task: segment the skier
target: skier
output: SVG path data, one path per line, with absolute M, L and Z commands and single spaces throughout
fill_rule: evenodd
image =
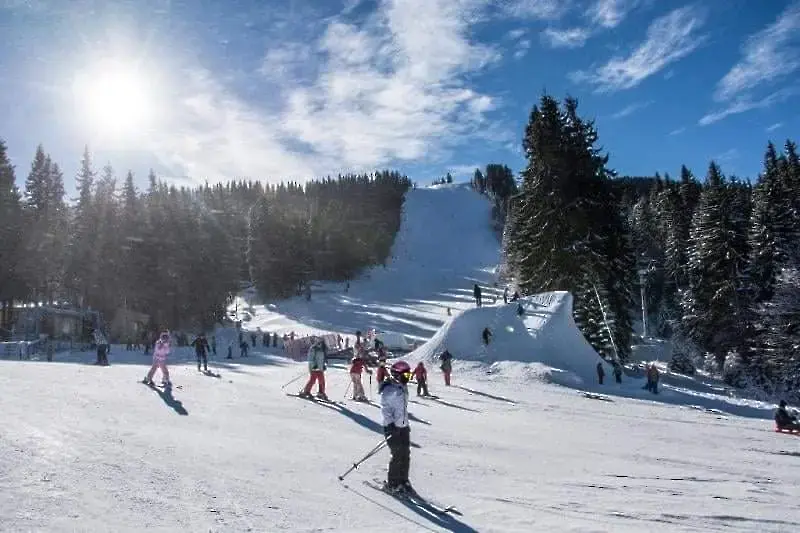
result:
M 417 382 L 417 396 L 428 396 L 427 377 L 427 371 L 422 361 L 420 361 L 414 370 L 413 374 Z
M 364 389 L 362 382 L 362 371 L 365 371 L 369 374 L 373 373 L 369 368 L 362 351 L 358 351 L 351 360 L 350 374 L 353 386 L 353 400 L 365 402 L 368 401 Z
M 776 411 L 774 417 L 778 430 L 800 431 L 800 423 L 796 415 L 788 413 L 787 404 L 785 400 L 780 400 L 779 407 Z
M 243 340 L 240 344 L 240 356 L 243 357 L 248 357 L 248 354 L 249 346 L 246 340 Z
M 413 489 L 408 479 L 410 464 L 410 431 L 408 417 L 408 402 L 409 398 L 407 386 L 411 376 L 411 367 L 404 361 L 398 361 L 391 366 L 390 377 L 379 386 L 384 432 L 391 455 L 387 476 L 384 489 L 395 494 L 407 493 L 414 494 Z
M 613 371 L 616 383 L 622 383 L 622 367 L 619 362 L 615 361 L 613 367 Z
M 201 332 L 196 339 L 193 340 L 191 344 L 195 349 L 197 360 L 197 368 L 199 372 L 201 369 L 201 361 L 203 366 L 203 370 L 207 372 L 208 371 L 207 364 L 207 353 L 209 349 L 209 345 L 204 333 Z
M 97 350 L 97 358 L 96 365 L 109 366 L 107 355 L 109 351 L 109 345 L 107 340 L 100 329 L 96 329 L 94 332 L 94 338 Z
M 488 345 L 492 336 L 491 330 L 487 327 L 485 327 L 482 333 L 482 338 L 485 345 Z
M 388 378 L 388 372 L 386 368 L 386 361 L 384 357 L 383 359 L 379 359 L 378 366 L 376 373 L 376 380 L 379 385 Z
M 508 287 L 505 287 L 504 290 L 503 294 L 504 304 L 507 304 L 508 302 L 508 298 L 509 292 Z
M 211 342 L 211 346 L 213 355 L 217 356 L 217 347 L 216 336 L 212 335 Z
M 478 283 L 474 284 L 473 292 L 477 307 L 481 307 L 482 304 L 481 295 L 482 297 L 480 285 L 479 287 Z
M 304 398 L 311 398 L 311 390 L 315 382 L 318 383 L 318 388 L 317 399 L 329 400 L 325 393 L 325 369 L 326 371 L 324 346 L 321 339 L 314 339 L 313 343 L 308 352 L 308 361 L 310 377 L 304 388 L 298 395 Z
M 442 362 L 441 367 L 440 367 L 444 375 L 445 385 L 450 387 L 450 377 L 452 369 L 452 356 L 446 348 L 445 351 L 440 354 L 440 359 Z
M 157 369 L 160 369 L 162 373 L 162 385 L 167 386 L 171 385 L 168 369 L 166 363 L 167 357 L 170 352 L 170 333 L 166 331 L 161 333 L 159 340 L 156 342 L 153 353 L 153 363 L 149 371 L 144 380 L 144 384 L 153 385 L 152 379 Z
M 597 363 L 596 371 L 597 370 L 599 384 L 602 385 L 604 380 L 605 372 L 601 361 Z
M 648 370 L 648 378 L 649 390 L 655 394 L 658 394 L 658 383 L 660 374 L 655 364 L 652 364 Z

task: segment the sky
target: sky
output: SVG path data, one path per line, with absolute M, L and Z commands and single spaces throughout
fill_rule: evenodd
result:
M 543 94 L 577 97 L 581 115 L 595 120 L 602 146 L 610 155 L 609 166 L 621 175 L 677 174 L 682 163 L 702 177 L 713 158 L 727 174 L 756 178 L 768 139 L 780 145 L 800 132 L 800 0 L 697 2 L 659 0 L 211 0 L 204 2 L 180 0 L 0 0 L 0 129 L 22 185 L 39 142 L 63 168 L 69 193 L 86 144 L 97 167 L 110 163 L 120 175 L 131 169 L 139 186 L 145 186 L 148 169 L 179 185 L 243 178 L 277 182 L 388 168 L 398 169 L 423 185 L 449 171 L 460 181 L 488 163 L 507 164 L 517 172 L 525 168 L 520 141 L 532 107 Z

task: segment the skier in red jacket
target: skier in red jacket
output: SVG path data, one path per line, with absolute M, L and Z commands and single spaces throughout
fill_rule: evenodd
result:
M 363 355 L 363 351 L 359 350 L 351 361 L 350 374 L 353 386 L 353 400 L 358 401 L 367 401 L 362 382 L 362 373 L 365 369 L 368 374 L 372 374 Z
M 413 374 L 417 382 L 417 395 L 428 396 L 427 377 L 427 371 L 425 367 L 423 362 L 420 361 L 414 370 Z

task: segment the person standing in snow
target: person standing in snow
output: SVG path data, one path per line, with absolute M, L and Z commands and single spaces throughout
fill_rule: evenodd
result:
M 654 394 L 658 394 L 658 383 L 660 374 L 655 364 L 652 364 L 648 371 L 648 381 L 650 384 L 650 389 Z
M 487 327 L 485 327 L 482 333 L 482 338 L 485 345 L 488 345 L 492 336 L 491 330 Z
M 413 374 L 416 380 L 417 384 L 417 396 L 429 396 L 427 384 L 427 371 L 422 361 L 420 361 L 414 370 Z
M 616 383 L 622 383 L 622 367 L 620 363 L 615 361 L 613 367 L 613 371 Z
M 325 392 L 325 373 L 326 368 L 325 361 L 325 353 L 321 339 L 315 339 L 308 352 L 308 361 L 310 377 L 304 388 L 298 395 L 305 398 L 311 398 L 311 390 L 314 384 L 318 382 L 318 390 L 317 397 L 324 400 L 328 399 Z
M 248 357 L 248 354 L 249 346 L 246 340 L 243 340 L 240 344 L 240 356 L 243 357 Z
M 106 338 L 100 329 L 96 329 L 94 332 L 94 338 L 96 346 L 97 352 L 97 358 L 96 365 L 109 366 L 107 355 L 109 351 L 109 346 L 108 342 Z
M 480 286 L 476 283 L 477 284 L 474 284 L 473 292 L 477 307 L 481 307 L 482 303 L 482 295 Z
M 386 367 L 386 358 L 381 358 L 378 363 L 378 367 L 376 373 L 376 378 L 378 385 L 379 385 L 388 378 L 388 371 Z
M 203 370 L 207 372 L 207 353 L 209 349 L 208 341 L 202 332 L 193 340 L 191 344 L 195 349 L 197 360 L 197 368 L 199 372 L 201 369 L 201 361 L 203 366 Z
M 379 391 L 381 398 L 381 410 L 383 418 L 383 428 L 391 456 L 389 464 L 385 489 L 393 493 L 413 493 L 413 489 L 408 479 L 410 466 L 410 431 L 408 415 L 408 404 L 409 396 L 407 385 L 411 376 L 411 367 L 404 361 L 398 361 L 391 366 L 389 379 L 380 384 Z
M 452 369 L 452 356 L 446 348 L 445 351 L 440 354 L 440 359 L 442 363 L 440 367 L 444 375 L 445 385 L 450 387 L 450 377 Z
M 362 373 L 365 369 L 368 374 L 372 373 L 367 364 L 362 351 L 358 351 L 351 361 L 350 375 L 351 377 L 353 388 L 353 400 L 366 402 L 367 400 L 362 382 Z
M 153 384 L 153 377 L 157 369 L 160 369 L 162 373 L 162 385 L 167 386 L 171 384 L 168 370 L 166 362 L 171 349 L 170 340 L 170 333 L 165 331 L 161 333 L 160 337 L 155 344 L 153 355 L 153 363 L 143 382 L 149 385 Z
M 596 372 L 597 370 L 599 384 L 602 385 L 604 381 L 605 372 L 601 361 L 597 363 Z
M 504 304 L 507 304 L 508 302 L 508 296 L 509 292 L 508 287 L 505 287 L 504 290 L 503 294 Z

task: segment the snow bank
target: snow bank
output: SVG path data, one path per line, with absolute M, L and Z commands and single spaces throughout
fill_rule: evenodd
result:
M 541 364 L 556 370 L 550 374 L 552 379 L 574 385 L 596 382 L 596 364 L 603 361 L 579 331 L 572 317 L 572 296 L 567 292 L 551 292 L 520 299 L 526 314 L 521 318 L 517 312 L 517 304 L 469 309 L 453 317 L 442 326 L 431 339 L 410 354 L 409 359 L 434 362 L 444 349 L 448 349 L 456 360 L 481 362 L 489 364 L 508 361 Z M 483 343 L 481 334 L 485 326 L 490 329 L 493 335 L 488 346 Z M 610 364 L 603 362 L 608 378 L 613 381 Z

